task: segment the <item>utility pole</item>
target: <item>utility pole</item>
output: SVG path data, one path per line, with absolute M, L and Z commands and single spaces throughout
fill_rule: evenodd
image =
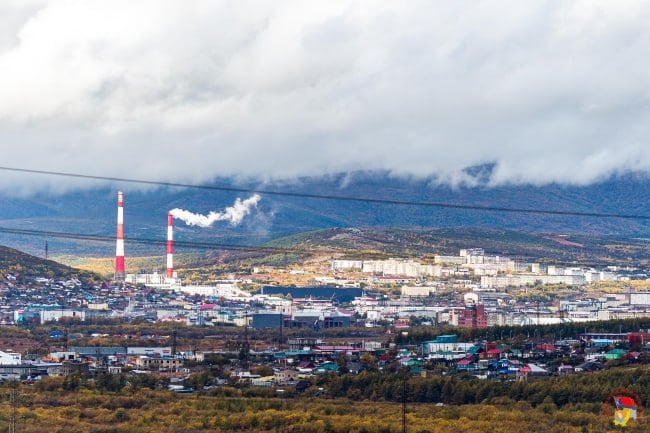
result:
M 245 309 L 245 327 L 244 325 L 245 338 L 243 350 L 244 350 L 243 357 L 244 366 L 247 370 L 249 367 L 249 362 L 250 346 L 248 336 L 248 309 Z
M 541 341 L 541 335 L 540 316 L 540 299 L 538 298 L 536 302 L 536 308 L 537 320 L 536 327 L 538 331 L 539 329 L 539 336 Z
M 406 373 L 403 378 L 402 387 L 402 433 L 407 433 L 407 426 L 406 415 L 407 405 L 406 407 L 407 397 L 406 391 L 407 383 L 407 378 Z
M 280 326 L 279 345 L 279 350 L 282 351 L 283 343 L 283 326 L 284 318 L 282 310 L 281 309 L 280 316 Z
M 13 377 L 11 384 L 10 400 L 11 408 L 9 427 L 9 433 L 16 433 L 17 411 L 17 401 L 18 397 L 17 392 L 17 388 L 18 384 L 16 379 Z

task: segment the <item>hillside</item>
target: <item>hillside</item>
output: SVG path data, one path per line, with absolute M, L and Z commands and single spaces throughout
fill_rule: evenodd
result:
M 101 279 L 98 275 L 91 272 L 79 270 L 56 262 L 51 260 L 47 260 L 27 254 L 15 249 L 0 245 L 0 274 L 4 275 L 10 273 L 20 278 L 31 277 L 42 277 L 58 279 L 63 279 L 76 278 L 82 281 L 100 281 Z
M 545 233 L 530 233 L 510 230 L 477 228 L 447 228 L 428 230 L 383 229 L 353 229 L 332 229 L 310 232 L 279 239 L 269 243 L 270 246 L 280 246 L 300 252 L 342 253 L 351 258 L 384 258 L 392 256 L 406 257 L 438 255 L 457 255 L 461 248 L 483 248 L 488 254 L 514 257 L 523 260 L 532 260 L 600 266 L 609 265 L 644 267 L 650 265 L 650 249 L 646 240 L 633 239 L 615 236 L 573 235 L 560 235 Z
M 262 246 L 256 251 L 209 252 L 193 261 L 189 260 L 176 268 L 182 277 L 204 282 L 217 275 L 232 272 L 247 272 L 257 265 L 284 266 L 295 264 L 327 265 L 331 258 L 339 258 L 373 260 L 393 257 L 432 260 L 434 255 L 458 255 L 461 248 L 482 248 L 490 255 L 508 256 L 520 261 L 532 261 L 572 266 L 627 266 L 646 269 L 650 266 L 650 250 L 646 241 L 622 238 L 613 236 L 563 235 L 532 233 L 493 229 L 463 228 L 427 230 L 336 228 L 306 232 L 277 239 Z

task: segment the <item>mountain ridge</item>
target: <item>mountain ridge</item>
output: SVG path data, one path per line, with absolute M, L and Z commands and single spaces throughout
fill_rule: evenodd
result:
M 490 187 L 479 180 L 490 179 L 484 171 L 478 170 L 478 185 L 453 187 L 435 184 L 435 179 L 399 178 L 386 173 L 362 172 L 299 179 L 288 182 L 237 182 L 226 179 L 216 180 L 216 190 L 173 187 L 139 190 L 132 185 L 118 185 L 125 194 L 125 232 L 128 253 L 148 254 L 159 251 L 159 246 L 128 244 L 129 239 L 165 240 L 166 216 L 171 208 L 182 208 L 198 213 L 220 211 L 233 204 L 236 198 L 245 198 L 252 194 L 226 190 L 235 189 L 277 191 L 279 195 L 263 194 L 257 209 L 237 227 L 222 222 L 208 229 L 187 226 L 175 220 L 175 238 L 182 241 L 221 244 L 261 245 L 274 239 L 295 233 L 333 227 L 406 228 L 414 229 L 471 227 L 504 229 L 527 232 L 588 234 L 602 236 L 648 237 L 650 233 L 650 179 L 636 175 L 615 177 L 600 183 L 586 186 L 548 185 L 544 186 L 512 185 Z M 32 253 L 42 253 L 45 240 L 56 253 L 113 255 L 116 220 L 116 188 L 107 187 L 56 195 L 40 194 L 27 198 L 2 197 L 5 204 L 0 211 L 0 243 Z M 106 241 L 94 242 L 41 235 L 40 231 L 106 236 Z M 569 215 L 497 211 L 497 207 L 565 212 Z M 570 215 L 572 213 L 589 213 L 637 215 L 641 218 L 611 218 Z M 31 236 L 8 233 L 5 229 L 34 230 Z M 487 207 L 495 210 L 467 209 L 462 206 Z M 419 205 L 394 204 L 390 201 L 423 203 Z M 337 196 L 371 201 L 338 200 Z M 424 203 L 441 203 L 449 206 L 431 206 Z

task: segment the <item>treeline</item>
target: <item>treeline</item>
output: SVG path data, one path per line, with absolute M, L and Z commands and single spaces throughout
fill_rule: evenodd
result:
M 398 345 L 413 344 L 419 344 L 425 341 L 434 340 L 438 335 L 453 334 L 458 335 L 459 341 L 475 341 L 479 340 L 496 341 L 522 341 L 528 339 L 537 339 L 551 341 L 562 339 L 575 339 L 579 334 L 590 333 L 646 332 L 650 327 L 650 318 L 634 318 L 621 320 L 599 321 L 584 323 L 567 323 L 552 325 L 537 326 L 533 325 L 527 326 L 495 326 L 481 329 L 461 328 L 450 326 L 423 326 L 410 328 L 406 332 L 396 334 L 393 341 Z
M 559 408 L 575 404 L 591 404 L 596 410 L 607 395 L 614 390 L 623 387 L 638 394 L 645 406 L 650 405 L 650 369 L 644 366 L 636 368 L 619 368 L 598 372 L 568 375 L 518 381 L 513 378 L 501 380 L 480 380 L 468 375 L 444 375 L 426 378 L 406 375 L 402 372 L 393 374 L 365 371 L 357 375 L 325 376 L 316 381 L 315 385 L 326 387 L 328 394 L 333 397 L 346 397 L 353 400 L 387 401 L 400 402 L 405 394 L 406 401 L 417 403 L 441 403 L 454 405 L 492 403 L 502 401 L 525 402 L 535 407 L 541 404 L 549 403 Z

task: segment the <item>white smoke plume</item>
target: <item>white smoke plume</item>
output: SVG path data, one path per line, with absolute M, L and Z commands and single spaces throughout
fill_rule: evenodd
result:
M 170 211 L 173 217 L 184 221 L 187 225 L 205 228 L 212 226 L 212 224 L 218 221 L 228 221 L 231 225 L 235 226 L 240 224 L 244 217 L 248 215 L 261 199 L 260 195 L 256 194 L 244 200 L 237 198 L 233 206 L 227 208 L 221 212 L 212 211 L 207 215 L 198 214 L 185 210 L 177 208 Z

